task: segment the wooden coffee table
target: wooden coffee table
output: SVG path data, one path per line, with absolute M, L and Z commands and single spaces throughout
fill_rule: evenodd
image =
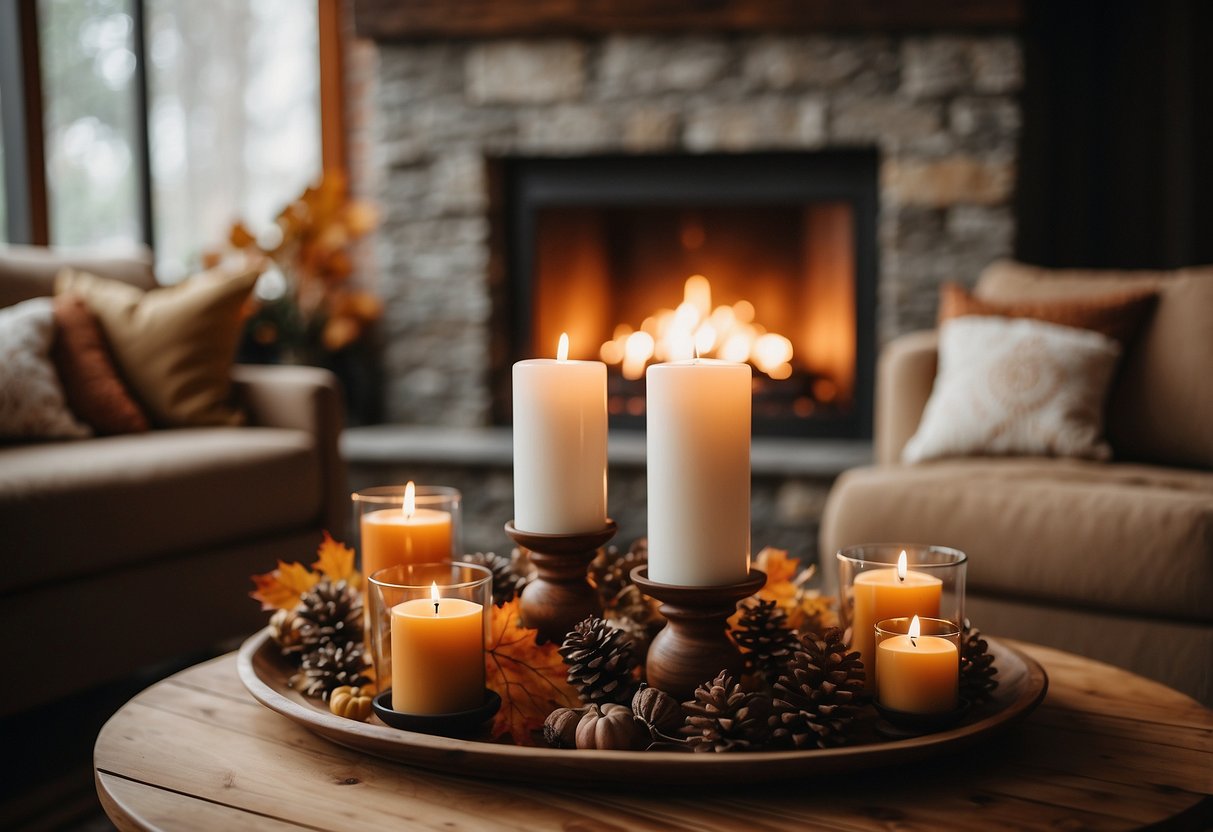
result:
M 973 829 L 1127 829 L 1169 821 L 1168 829 L 1205 829 L 1213 825 L 1213 712 L 1170 688 L 1106 665 L 1045 647 L 1009 642 L 1040 660 L 1051 678 L 1046 700 L 1025 722 L 970 751 L 901 770 L 880 769 L 843 776 L 733 790 L 645 789 L 641 783 L 603 784 L 601 788 L 547 788 L 442 775 L 368 757 L 327 742 L 255 702 L 237 679 L 235 653 L 191 668 L 145 690 L 113 716 L 100 733 L 95 750 L 96 785 L 105 810 L 120 829 L 444 829 L 697 829 Z

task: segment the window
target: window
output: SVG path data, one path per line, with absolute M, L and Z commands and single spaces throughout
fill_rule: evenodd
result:
M 242 217 L 255 229 L 267 227 L 281 208 L 321 173 L 317 6 L 293 0 L 226 0 L 201 4 L 193 0 L 146 0 L 153 199 L 158 275 L 170 283 L 194 269 L 201 252 L 224 241 L 231 222 Z
M 5 168 L 4 147 L 3 130 L 0 130 L 0 243 L 7 242 L 8 234 L 7 219 L 7 191 L 5 183 Z M 3 113 L 3 107 L 0 105 L 0 113 Z
M 141 240 L 138 199 L 139 173 L 134 153 L 136 124 L 133 82 L 137 63 L 132 44 L 133 22 L 128 0 L 39 0 L 38 17 L 42 72 L 46 166 L 51 239 L 60 246 L 128 246 Z
M 15 241 L 92 247 L 154 241 L 160 278 L 169 283 L 195 269 L 203 252 L 223 245 L 231 222 L 241 218 L 256 230 L 270 225 L 280 209 L 320 175 L 323 163 L 340 167 L 340 0 L 0 0 L 0 84 L 4 84 L 4 118 L 10 165 L 21 164 L 30 177 L 3 176 L 3 144 L 0 151 L 0 239 L 12 235 Z M 338 97 L 325 105 L 323 131 L 320 101 L 322 71 L 326 94 L 335 89 Z M 14 229 L 3 229 L 6 213 Z

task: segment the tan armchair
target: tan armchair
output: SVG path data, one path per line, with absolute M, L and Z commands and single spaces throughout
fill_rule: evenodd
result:
M 968 614 L 983 631 L 1047 644 L 1113 663 L 1158 679 L 1213 705 L 1213 466 L 1183 467 L 1144 460 L 1106 463 L 1039 457 L 966 457 L 909 465 L 899 463 L 902 448 L 916 429 L 932 387 L 936 368 L 935 332 L 904 335 L 887 345 L 879 361 L 876 397 L 876 466 L 847 471 L 836 483 L 827 502 L 820 535 L 820 550 L 828 568 L 833 568 L 833 553 L 842 546 L 867 542 L 906 541 L 954 546 L 969 553 Z M 1201 314 L 1169 308 L 1165 288 L 1152 326 L 1166 325 L 1168 341 L 1187 339 L 1193 349 L 1213 348 L 1213 303 Z M 977 291 L 989 294 L 1013 264 L 1000 264 L 983 277 Z M 1187 451 L 1201 459 L 1201 435 L 1193 434 L 1197 447 L 1179 448 L 1175 441 L 1179 428 L 1168 439 L 1168 451 Z M 1181 311 L 1193 322 L 1190 330 L 1177 335 L 1170 326 Z M 1131 349 L 1143 349 L 1155 333 L 1145 332 Z M 1191 279 L 1208 280 L 1199 291 L 1213 290 L 1213 273 Z M 1064 272 L 1048 289 L 1080 277 Z M 1205 423 L 1213 436 L 1213 413 L 1206 413 Z M 1187 289 L 1179 300 L 1187 306 L 1192 297 Z M 1189 411 L 1180 416 L 1191 425 L 1195 414 Z M 1189 400 L 1203 401 L 1197 390 Z

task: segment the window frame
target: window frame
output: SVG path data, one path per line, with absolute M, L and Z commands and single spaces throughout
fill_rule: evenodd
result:
M 13 0 L 0 3 L 0 121 L 4 150 L 4 196 L 7 212 L 7 243 L 14 244 L 51 245 L 46 170 L 42 78 L 39 44 L 37 0 Z M 343 0 L 317 0 L 320 132 L 322 172 L 346 169 L 343 55 Z M 143 243 L 154 250 L 154 233 L 147 72 L 145 60 L 145 0 L 129 0 L 133 24 L 132 50 L 136 60 L 132 83 L 135 99 L 134 151 L 138 217 Z

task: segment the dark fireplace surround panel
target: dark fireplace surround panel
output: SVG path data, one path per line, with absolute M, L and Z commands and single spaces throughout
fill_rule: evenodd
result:
M 384 220 L 376 237 L 377 288 L 385 303 L 385 403 L 388 422 L 483 427 L 507 416 L 509 362 L 523 355 L 552 354 L 530 340 L 526 282 L 534 279 L 525 242 L 542 220 L 544 202 L 613 198 L 652 205 L 661 199 L 741 205 L 761 186 L 767 206 L 816 204 L 822 190 L 855 206 L 855 418 L 849 425 L 799 425 L 801 435 L 867 436 L 870 432 L 872 363 L 880 345 L 900 333 L 933 326 L 939 285 L 945 281 L 973 282 L 982 267 L 1013 250 L 1012 204 L 1019 135 L 1022 61 L 1016 3 L 961 4 L 967 17 L 952 3 L 908 4 L 923 13 L 906 19 L 903 4 L 820 3 L 779 6 L 803 25 L 751 15 L 707 15 L 702 26 L 663 28 L 643 4 L 630 3 L 642 32 L 601 19 L 585 26 L 546 20 L 541 33 L 525 27 L 521 11 L 497 28 L 483 9 L 511 10 L 509 4 L 435 6 L 357 1 L 358 29 L 379 39 L 366 94 L 371 110 L 352 146 L 371 148 L 358 181 L 380 204 Z M 838 176 L 857 158 L 873 172 L 866 184 L 841 184 Z M 747 165 L 777 160 L 786 174 L 756 173 Z M 550 174 L 568 169 L 578 174 L 564 184 Z M 522 188 L 515 181 L 529 170 L 535 180 Z
M 510 158 L 495 160 L 489 169 L 498 203 L 492 210 L 494 259 L 502 259 L 505 278 L 493 315 L 493 420 L 510 423 L 511 364 L 522 358 L 551 355 L 560 331 L 574 328 L 589 315 L 610 323 L 594 332 L 573 331 L 574 358 L 598 358 L 597 345 L 608 339 L 613 324 L 628 323 L 622 309 L 632 307 L 632 325 L 648 310 L 677 305 L 685 278 L 701 271 L 713 284 L 715 305 L 754 300 L 759 324 L 780 316 L 783 330 L 793 333 L 795 376 L 777 382 L 756 369 L 755 434 L 850 438 L 870 437 L 874 364 L 877 185 L 878 158 L 874 148 L 795 153 L 603 155 L 567 158 Z M 798 341 L 794 333 L 815 323 L 798 321 L 807 309 L 845 342 L 839 349 L 846 364 L 826 389 L 845 388 L 845 400 L 830 408 L 812 398 L 813 347 L 823 336 L 811 332 Z M 643 429 L 643 380 L 628 382 L 613 365 L 610 374 L 613 427 Z M 545 269 L 540 262 L 544 249 L 599 249 L 565 260 L 575 264 L 589 257 L 601 263 L 586 292 L 585 268 L 576 280 L 561 267 Z M 811 211 L 822 206 L 846 212 L 842 243 L 836 233 L 814 234 Z M 624 249 L 652 249 L 671 237 L 663 265 L 640 273 Z M 693 218 L 696 240 L 684 241 L 657 221 Z M 566 295 L 549 300 L 567 312 L 536 322 L 541 295 Z M 588 223 L 600 232 L 584 241 L 566 231 Z M 818 274 L 840 261 L 846 275 Z M 835 287 L 816 288 L 828 280 L 843 283 L 844 298 Z M 846 249 L 839 252 L 813 252 L 826 246 Z M 804 403 L 804 414 L 796 414 L 792 401 Z M 644 298 L 629 304 L 628 294 Z

